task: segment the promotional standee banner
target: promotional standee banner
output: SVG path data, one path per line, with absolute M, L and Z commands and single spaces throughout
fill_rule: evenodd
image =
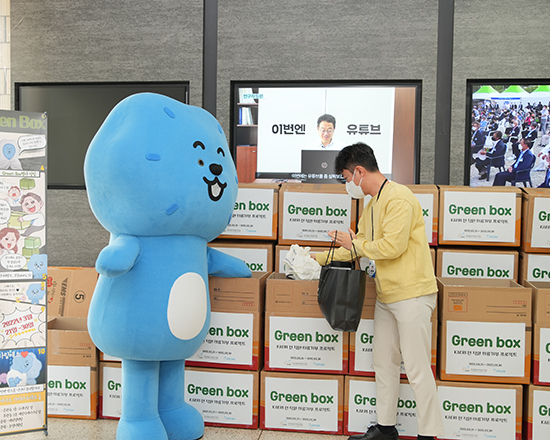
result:
M 39 113 L 0 111 L 0 435 L 47 429 L 46 416 L 46 328 L 47 322 L 46 299 L 47 259 L 46 252 L 46 215 L 47 115 Z

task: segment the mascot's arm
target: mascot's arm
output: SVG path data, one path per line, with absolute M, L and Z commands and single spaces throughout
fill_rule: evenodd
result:
M 140 242 L 138 238 L 134 236 L 125 235 L 121 235 L 114 240 L 100 252 L 96 262 L 96 270 L 102 275 L 109 278 L 123 275 L 129 271 L 135 265 L 140 253 Z
M 245 262 L 239 259 L 212 248 L 208 247 L 207 249 L 208 259 L 208 274 L 211 276 L 231 278 L 229 277 L 242 278 L 249 278 L 253 275 Z

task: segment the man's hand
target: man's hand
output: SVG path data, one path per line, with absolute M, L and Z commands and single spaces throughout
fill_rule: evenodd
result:
M 356 238 L 356 234 L 350 229 L 346 232 L 339 231 L 333 230 L 335 231 L 329 231 L 328 234 L 335 243 L 336 245 L 341 246 L 348 250 L 352 250 L 352 240 Z

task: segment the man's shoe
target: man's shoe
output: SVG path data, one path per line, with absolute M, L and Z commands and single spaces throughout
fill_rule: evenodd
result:
M 487 172 L 483 172 L 479 174 L 479 179 L 482 180 L 487 179 L 487 174 L 488 176 Z
M 368 429 L 364 434 L 354 435 L 349 437 L 348 440 L 399 440 L 398 430 L 393 426 L 393 431 L 389 434 L 385 434 L 380 431 L 378 425 L 371 425 Z
M 511 155 L 513 156 L 509 156 L 508 158 L 506 158 L 507 161 L 511 161 L 516 159 L 515 155 Z

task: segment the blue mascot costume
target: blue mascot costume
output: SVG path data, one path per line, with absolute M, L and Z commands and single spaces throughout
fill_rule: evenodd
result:
M 122 415 L 117 430 L 117 440 L 194 440 L 203 436 L 204 424 L 200 413 L 184 401 L 184 360 L 192 355 L 202 343 L 209 327 L 210 311 L 207 276 L 234 277 L 250 277 L 251 273 L 243 261 L 207 247 L 207 243 L 221 234 L 230 221 L 238 189 L 236 170 L 222 129 L 216 119 L 203 109 L 186 105 L 162 95 L 143 93 L 130 96 L 119 103 L 108 116 L 92 141 L 85 159 L 84 171 L 90 205 L 99 222 L 110 232 L 110 243 L 99 255 L 95 266 L 100 275 L 89 310 L 88 325 L 93 342 L 106 354 L 122 358 Z

